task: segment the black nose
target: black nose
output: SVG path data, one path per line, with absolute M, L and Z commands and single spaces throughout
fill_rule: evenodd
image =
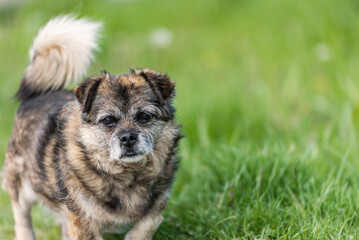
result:
M 136 143 L 138 139 L 137 134 L 133 133 L 130 133 L 129 132 L 122 134 L 120 137 L 120 142 L 121 146 L 124 146 L 130 148 Z

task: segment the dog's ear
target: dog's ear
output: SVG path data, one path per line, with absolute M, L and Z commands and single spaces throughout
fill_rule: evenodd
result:
M 139 71 L 137 69 L 136 73 L 143 77 L 148 83 L 154 91 L 159 93 L 161 98 L 164 100 L 172 99 L 175 95 L 175 83 L 171 81 L 169 77 L 166 74 L 162 73 L 158 73 L 154 71 L 148 69 L 144 69 Z
M 110 77 L 107 72 L 104 72 L 103 74 L 89 78 L 83 81 L 79 86 L 75 87 L 74 92 L 75 95 L 78 101 L 82 106 L 82 111 L 83 113 L 87 113 L 91 110 L 92 104 L 97 94 L 98 88 L 101 82 L 105 80 L 105 79 Z

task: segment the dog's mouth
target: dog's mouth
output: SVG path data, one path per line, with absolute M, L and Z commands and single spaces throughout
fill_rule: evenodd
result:
M 123 154 L 122 154 L 121 158 L 134 157 L 141 154 L 139 154 L 139 153 L 131 151 L 132 152 L 127 152 Z
M 127 151 L 121 155 L 120 158 L 122 161 L 127 162 L 136 162 L 141 161 L 144 157 L 144 153 L 142 152 L 131 151 Z

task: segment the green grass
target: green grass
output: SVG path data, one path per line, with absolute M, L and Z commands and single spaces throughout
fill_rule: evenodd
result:
M 0 7 L 0 156 L 4 156 L 18 102 L 11 99 L 17 89 L 28 60 L 28 49 L 39 28 L 49 19 L 59 14 L 72 13 L 103 21 L 105 25 L 100 51 L 88 75 L 96 74 L 103 68 L 114 74 L 126 72 L 132 67 L 147 67 L 168 73 L 177 83 L 177 115 L 186 136 L 181 143 L 181 164 L 168 206 L 164 213 L 165 220 L 155 235 L 156 239 L 359 239 L 359 149 L 357 136 L 359 132 L 359 5 L 357 1 L 316 0 L 312 1 L 260 0 L 227 0 L 169 1 L 163 0 L 111 1 L 33 1 L 16 6 Z M 59 239 L 59 229 L 43 207 L 36 207 L 32 214 L 38 239 Z M 12 216 L 9 198 L 2 190 L 0 196 L 0 239 L 14 238 Z M 149 41 L 150 32 L 158 27 L 168 29 L 174 37 L 169 48 L 154 48 Z M 122 236 L 107 234 L 105 239 L 121 239 Z

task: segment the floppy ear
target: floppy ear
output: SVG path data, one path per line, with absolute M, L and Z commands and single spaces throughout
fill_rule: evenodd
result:
M 82 106 L 82 111 L 83 113 L 87 113 L 91 110 L 92 104 L 97 94 L 97 91 L 100 84 L 103 80 L 109 76 L 105 71 L 102 75 L 89 78 L 82 82 L 79 86 L 75 87 L 74 92 L 75 95 L 78 101 Z
M 165 100 L 173 98 L 175 94 L 175 83 L 171 81 L 169 77 L 166 74 L 162 73 L 158 73 L 154 71 L 148 69 L 144 69 L 137 72 L 137 73 L 145 79 L 149 84 L 153 90 L 159 94 L 163 101 L 164 100 Z

